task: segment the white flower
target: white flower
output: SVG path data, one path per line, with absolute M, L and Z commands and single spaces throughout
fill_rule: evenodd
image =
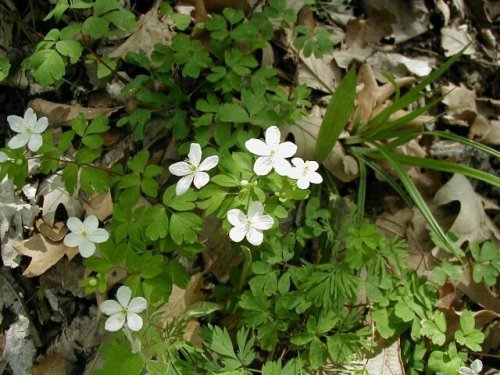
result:
M 187 192 L 193 181 L 196 188 L 199 189 L 204 186 L 209 182 L 209 175 L 205 172 L 213 168 L 217 165 L 219 160 L 218 156 L 210 156 L 201 162 L 202 151 L 200 146 L 197 142 L 190 145 L 190 150 L 188 155 L 188 159 L 185 161 L 172 164 L 169 168 L 170 173 L 174 175 L 183 177 L 178 182 L 176 186 L 176 194 L 181 195 Z
M 265 137 L 265 142 L 260 139 L 253 138 L 246 141 L 244 146 L 252 153 L 259 156 L 254 165 L 254 172 L 258 175 L 267 175 L 273 168 L 279 175 L 286 176 L 291 168 L 290 162 L 285 159 L 294 155 L 297 150 L 297 146 L 291 142 L 286 142 L 280 143 L 280 139 L 281 137 L 279 129 L 275 126 L 271 126 L 266 130 Z
M 248 215 L 245 215 L 240 209 L 232 209 L 228 211 L 227 216 L 228 221 L 234 226 L 230 231 L 229 235 L 232 241 L 237 242 L 241 242 L 245 237 L 251 244 L 256 246 L 261 244 L 263 241 L 263 235 L 262 231 L 270 229 L 273 225 L 274 221 L 272 217 L 268 215 L 263 215 L 264 209 L 263 205 L 258 201 L 256 202 L 252 202 L 248 210 Z
M 147 307 L 147 301 L 142 297 L 131 298 L 132 293 L 130 288 L 126 286 L 121 286 L 118 290 L 116 294 L 117 301 L 113 300 L 105 300 L 99 307 L 102 312 L 110 317 L 105 321 L 105 329 L 109 331 L 118 331 L 126 323 L 129 329 L 133 331 L 139 331 L 143 325 L 143 319 L 137 314 L 144 311 Z
M 7 154 L 1 151 L 0 152 L 0 163 L 2 163 L 9 160 L 13 160 L 10 158 L 9 158 Z
M 297 186 L 301 189 L 306 189 L 310 187 L 310 183 L 318 184 L 322 182 L 323 180 L 322 176 L 315 171 L 319 168 L 319 164 L 315 161 L 305 161 L 300 158 L 293 158 L 291 163 L 295 166 L 290 170 L 289 177 L 297 180 Z
M 470 368 L 464 366 L 459 368 L 458 373 L 461 375 L 475 375 L 479 374 L 482 370 L 483 366 L 482 361 L 478 359 L 476 359 L 471 363 Z
M 71 231 L 71 233 L 67 234 L 64 239 L 64 244 L 69 247 L 79 247 L 79 251 L 82 257 L 88 258 L 94 254 L 96 248 L 95 243 L 101 243 L 106 242 L 109 238 L 109 233 L 104 229 L 98 227 L 99 223 L 97 217 L 94 215 L 90 215 L 83 222 L 79 219 L 75 217 L 70 217 L 67 221 L 67 226 Z
M 43 117 L 37 120 L 37 117 L 34 111 L 30 107 L 25 111 L 24 118 L 15 115 L 11 115 L 6 118 L 12 130 L 18 133 L 8 143 L 8 147 L 15 149 L 23 147 L 27 144 L 29 149 L 35 153 L 41 147 L 43 142 L 41 134 L 48 128 L 48 121 L 47 117 Z

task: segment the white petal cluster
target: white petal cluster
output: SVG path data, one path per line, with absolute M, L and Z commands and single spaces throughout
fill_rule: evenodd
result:
M 131 298 L 132 293 L 130 288 L 126 286 L 121 286 L 118 290 L 116 296 L 117 300 L 105 300 L 99 307 L 102 312 L 110 317 L 105 321 L 105 329 L 109 331 L 119 331 L 125 323 L 129 329 L 133 331 L 139 331 L 143 325 L 143 320 L 138 314 L 144 311 L 147 307 L 147 301 L 142 297 Z
M 70 229 L 71 233 L 67 234 L 64 239 L 64 244 L 69 247 L 78 247 L 81 256 L 86 258 L 92 256 L 94 253 L 96 248 L 95 243 L 101 243 L 106 242 L 109 238 L 109 234 L 105 229 L 99 228 L 99 221 L 95 215 L 89 215 L 83 222 L 79 219 L 75 217 L 70 217 L 67 221 L 67 227 Z
M 276 173 L 282 176 L 287 176 L 291 168 L 290 162 L 286 159 L 293 156 L 297 150 L 297 146 L 291 142 L 286 142 L 280 143 L 281 137 L 279 129 L 275 126 L 270 126 L 265 133 L 265 143 L 263 140 L 254 138 L 250 139 L 245 142 L 245 146 L 247 150 L 256 155 L 259 156 L 254 165 L 254 172 L 258 175 L 262 176 L 270 173 L 274 169 Z
M 310 183 L 318 184 L 322 182 L 323 180 L 322 176 L 315 171 L 319 168 L 319 164 L 315 161 L 305 161 L 300 158 L 295 158 L 291 160 L 294 166 L 291 170 L 288 176 L 293 179 L 297 180 L 297 187 L 301 189 L 306 189 L 310 187 Z
M 200 145 L 197 143 L 193 143 L 190 145 L 190 149 L 187 161 L 178 162 L 173 164 L 168 168 L 171 174 L 182 177 L 178 182 L 176 186 L 176 194 L 181 195 L 187 192 L 192 183 L 194 183 L 195 187 L 199 189 L 206 185 L 209 181 L 209 175 L 205 172 L 213 168 L 218 164 L 219 160 L 218 156 L 210 156 L 201 162 L 202 153 Z
M 268 215 L 263 215 L 264 211 L 264 206 L 259 202 L 252 202 L 249 207 L 247 216 L 240 209 L 232 209 L 228 211 L 227 216 L 228 221 L 234 226 L 230 231 L 229 235 L 231 240 L 235 242 L 241 242 L 245 237 L 252 245 L 257 246 L 263 243 L 263 235 L 262 231 L 270 229 L 273 225 L 274 221 L 272 217 Z
M 293 179 L 297 180 L 297 187 L 301 189 L 308 189 L 311 183 L 320 184 L 323 180 L 320 174 L 315 171 L 320 167 L 318 163 L 314 161 L 306 161 L 297 157 L 292 159 L 293 167 L 287 159 L 293 156 L 297 150 L 297 146 L 291 142 L 286 142 L 280 143 L 281 139 L 281 135 L 279 129 L 275 126 L 271 126 L 266 130 L 265 137 L 265 142 L 260 139 L 253 138 L 246 141 L 245 146 L 247 150 L 256 155 L 259 156 L 254 165 L 254 172 L 258 175 L 266 175 L 274 169 L 276 173 L 282 176 L 287 176 Z
M 37 120 L 37 117 L 33 109 L 29 108 L 25 111 L 24 118 L 15 115 L 11 115 L 6 118 L 12 130 L 18 133 L 8 143 L 8 147 L 15 149 L 23 147 L 27 144 L 30 151 L 36 152 L 41 147 L 43 142 L 41 134 L 48 128 L 48 121 L 47 117 L 42 117 Z

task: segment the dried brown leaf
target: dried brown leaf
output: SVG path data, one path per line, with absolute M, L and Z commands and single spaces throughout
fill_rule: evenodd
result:
M 84 201 L 83 206 L 87 215 L 94 215 L 101 221 L 103 221 L 109 217 L 113 212 L 113 204 L 111 194 L 109 190 L 107 193 L 102 193 L 94 192 L 90 199 L 88 203 Z
M 90 120 L 98 116 L 104 116 L 108 117 L 122 107 L 102 108 L 97 108 L 83 107 L 77 104 L 71 105 L 53 102 L 37 98 L 30 102 L 29 106 L 36 112 L 39 117 L 44 116 L 48 118 L 49 124 L 54 125 L 68 123 L 75 118 L 81 113 L 84 115 L 85 119 Z
M 38 219 L 35 224 L 38 231 L 52 241 L 57 242 L 62 241 L 66 234 L 67 234 L 68 230 L 64 222 L 56 222 L 53 227 L 48 226 L 42 219 Z
M 39 359 L 38 363 L 34 369 L 34 375 L 55 375 L 53 374 L 62 375 L 66 375 L 67 373 L 66 364 L 66 360 L 58 353 L 53 353 L 40 359 Z
M 78 254 L 78 248 L 70 248 L 66 246 L 61 242 L 54 242 L 50 240 L 42 234 L 37 234 L 26 240 L 19 243 L 14 246 L 15 250 L 21 254 L 32 258 L 30 263 L 23 273 L 23 276 L 30 277 L 38 276 L 42 274 L 55 264 L 65 255 L 66 255 L 70 261 L 71 259 Z

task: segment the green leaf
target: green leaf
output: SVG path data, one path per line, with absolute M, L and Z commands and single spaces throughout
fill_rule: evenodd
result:
M 98 149 L 100 152 L 100 147 L 103 145 L 104 141 L 101 135 L 95 134 L 91 134 L 93 135 L 87 135 L 82 138 L 82 143 L 86 146 L 92 149 Z
M 143 177 L 141 181 L 141 191 L 148 196 L 154 198 L 156 198 L 158 191 L 158 182 L 153 178 L 147 177 Z
M 235 187 L 240 185 L 240 181 L 235 178 L 235 177 L 227 175 L 220 174 L 211 178 L 211 182 L 215 183 L 217 185 L 225 187 Z
M 127 164 L 128 167 L 133 171 L 138 172 L 142 172 L 145 170 L 149 157 L 149 152 L 146 150 L 137 153 Z
M 8 57 L 0 57 L 0 82 L 6 78 L 8 77 L 11 65 L 9 60 Z
M 209 215 L 217 211 L 221 206 L 223 202 L 227 195 L 227 192 L 217 187 L 218 186 L 209 185 L 200 190 L 198 195 L 201 201 L 197 202 L 197 207 L 205 211 L 205 215 Z
M 191 190 L 179 196 L 175 192 L 175 185 L 170 185 L 165 191 L 162 200 L 163 204 L 178 211 L 189 211 L 196 207 L 195 202 L 197 198 L 197 194 Z
M 138 354 L 134 354 L 130 352 L 130 348 L 116 343 L 113 343 L 107 350 L 106 360 L 102 369 L 95 370 L 91 375 L 139 375 L 142 373 L 145 363 L 142 355 Z
M 109 21 L 104 18 L 92 16 L 85 20 L 82 26 L 82 33 L 89 36 L 94 39 L 99 39 L 103 37 L 108 33 L 109 29 Z
M 315 336 L 314 333 L 310 332 L 301 332 L 294 335 L 290 338 L 290 343 L 294 344 L 295 345 L 302 346 L 307 344 L 311 342 Z
M 309 349 L 309 358 L 310 364 L 312 368 L 317 368 L 324 365 L 326 362 L 326 352 L 323 344 L 322 343 L 319 338 L 315 337 L 312 341 Z
M 99 149 L 82 148 L 82 149 L 77 152 L 75 156 L 75 161 L 79 164 L 88 164 L 92 162 L 98 158 L 101 154 L 101 150 Z
M 218 117 L 221 121 L 235 123 L 247 123 L 249 120 L 249 116 L 247 112 L 246 112 L 244 108 L 238 105 L 229 103 L 225 103 L 219 107 L 218 112 Z
M 335 91 L 329 103 L 318 134 L 316 146 L 316 157 L 318 162 L 324 161 L 335 145 L 341 132 L 347 124 L 353 108 L 356 91 L 356 73 L 354 68 L 351 68 L 339 85 Z
M 108 174 L 104 171 L 95 167 L 82 167 L 80 173 L 80 183 L 82 188 L 87 194 L 91 194 L 94 190 L 101 193 L 105 193 L 109 190 L 110 184 L 110 180 Z
M 65 65 L 63 60 L 59 53 L 53 50 L 45 49 L 34 53 L 28 61 L 28 64 L 32 71 L 33 76 L 40 85 L 50 85 L 59 82 L 63 77 L 65 73 Z
M 62 181 L 64 182 L 66 190 L 67 190 L 70 195 L 73 195 L 78 179 L 78 167 L 76 164 L 70 163 L 71 164 L 67 164 L 63 171 L 62 176 Z
M 59 22 L 61 18 L 64 13 L 69 7 L 68 0 L 58 0 L 54 8 L 47 14 L 43 20 L 43 21 L 47 21 L 54 17 L 55 21 Z
M 116 27 L 126 32 L 132 32 L 137 25 L 137 22 L 133 13 L 125 10 L 117 10 L 106 14 L 103 17 Z
M 146 236 L 151 240 L 155 241 L 161 238 L 165 238 L 168 233 L 168 217 L 164 206 L 160 205 L 156 205 L 149 208 L 146 212 L 146 222 L 147 222 L 145 230 Z
M 108 121 L 107 117 L 103 116 L 96 116 L 91 122 L 88 126 L 86 130 L 86 134 L 98 134 L 103 133 L 109 130 Z
M 197 240 L 197 236 L 196 231 L 201 229 L 203 222 L 201 218 L 195 214 L 190 212 L 183 212 L 181 213 L 173 213 L 170 219 L 170 235 L 172 239 L 177 245 L 181 245 L 183 243 L 193 243 Z
M 192 21 L 192 17 L 187 14 L 175 13 L 171 16 L 175 26 L 178 29 L 182 31 L 186 29 L 191 23 Z
M 94 6 L 94 15 L 96 16 L 100 16 L 109 12 L 113 10 L 119 9 L 121 8 L 120 3 L 116 0 L 96 0 Z
M 75 64 L 79 60 L 83 50 L 82 45 L 78 41 L 74 40 L 59 40 L 55 45 L 56 49 L 61 55 L 69 57 L 71 64 Z

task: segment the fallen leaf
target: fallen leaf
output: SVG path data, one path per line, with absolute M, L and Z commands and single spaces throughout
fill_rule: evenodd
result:
M 82 113 L 87 121 L 99 116 L 104 116 L 108 117 L 113 113 L 120 109 L 122 107 L 102 108 L 97 108 L 83 107 L 77 104 L 71 105 L 53 102 L 37 98 L 28 103 L 28 106 L 32 108 L 36 112 L 39 117 L 44 116 L 48 118 L 50 125 L 54 125 L 68 123 Z
M 376 16 L 379 21 L 390 20 L 393 31 L 391 35 L 393 37 L 396 44 L 405 42 L 422 34 L 428 31 L 430 24 L 430 17 L 429 12 L 425 4 L 425 0 L 413 0 L 409 2 L 405 0 L 370 0 L 362 3 L 369 17 Z
M 468 179 L 462 175 L 455 174 L 445 185 L 438 190 L 434 197 L 434 204 L 441 206 L 456 201 L 460 202 L 460 211 L 449 231 L 456 233 L 460 237 L 457 242 L 457 246 L 461 246 L 464 242 L 475 243 L 480 243 L 495 238 L 500 241 L 500 231 L 486 214 L 480 197 L 474 190 Z
M 106 193 L 102 193 L 94 192 L 90 199 L 88 203 L 84 201 L 83 206 L 87 216 L 91 215 L 95 215 L 100 221 L 103 221 L 109 217 L 113 212 L 113 203 L 110 191 Z
M 449 57 L 456 54 L 461 51 L 465 46 L 470 45 L 464 52 L 465 55 L 474 55 L 476 52 L 474 47 L 472 43 L 472 38 L 469 34 L 467 25 L 464 24 L 459 26 L 450 26 L 441 28 L 441 45 L 445 52 L 445 56 Z
M 18 260 L 19 256 L 13 247 L 15 243 L 23 239 L 23 232 L 25 227 L 32 228 L 34 220 L 40 210 L 38 206 L 33 203 L 29 204 L 22 200 L 16 193 L 14 184 L 11 180 L 5 179 L 0 182 L 0 238 L 2 251 L 1 252 L 3 265 L 14 268 L 19 265 Z
M 49 240 L 48 238 L 41 234 L 37 234 L 26 240 L 19 243 L 14 246 L 15 250 L 21 254 L 32 258 L 30 264 L 23 272 L 23 276 L 30 277 L 38 276 L 42 274 L 55 264 L 65 255 L 66 255 L 70 261 L 71 259 L 78 254 L 78 248 L 70 248 L 66 246 L 61 242 L 54 242 Z
M 31 375 L 33 372 L 33 364 L 36 352 L 35 346 L 31 334 L 30 322 L 28 318 L 23 315 L 19 314 L 16 321 L 12 323 L 5 333 L 5 347 L 3 352 L 2 359 L 8 363 L 14 375 Z
M 446 105 L 447 111 L 443 118 L 448 124 L 453 125 L 470 126 L 473 122 L 477 115 L 476 96 L 476 92 L 467 88 L 461 84 L 458 86 L 451 84 L 449 84 L 442 87 L 441 91 L 444 96 L 442 103 Z
M 473 122 L 468 136 L 469 138 L 488 145 L 493 145 L 495 146 L 500 145 L 500 120 L 495 120 L 489 121 L 481 115 L 477 115 Z
M 154 49 L 154 45 L 158 43 L 166 45 L 170 45 L 175 34 L 173 27 L 174 23 L 170 17 L 166 16 L 160 16 L 159 7 L 161 1 L 156 0 L 152 7 L 146 14 L 142 15 L 138 22 L 138 28 L 130 35 L 126 41 L 109 54 L 109 57 L 114 58 L 124 58 L 128 52 L 132 52 L 136 53 L 142 50 L 147 56 L 151 56 Z
M 38 360 L 38 363 L 34 369 L 34 375 L 55 375 L 53 374 L 62 375 L 67 375 L 66 364 L 66 360 L 58 353 L 52 353 L 51 355 L 45 356 Z
M 38 231 L 52 241 L 56 242 L 64 240 L 63 239 L 69 230 L 63 222 L 59 222 L 55 223 L 53 227 L 48 226 L 42 219 L 38 219 L 35 224 Z
M 39 196 L 43 196 L 42 217 L 45 223 L 51 226 L 53 226 L 56 211 L 59 205 L 63 205 L 66 210 L 68 217 L 81 217 L 83 214 L 83 209 L 78 198 L 76 189 L 73 195 L 70 195 L 65 188 L 60 175 L 54 174 L 46 179 L 40 186 L 38 194 Z
M 322 114 L 320 109 L 316 106 L 307 117 L 302 118 L 293 125 L 284 127 L 282 135 L 285 139 L 290 132 L 294 135 L 294 140 L 298 147 L 297 156 L 301 157 L 307 160 L 315 160 L 315 154 L 316 142 L 318 135 L 322 120 Z M 323 164 L 335 177 L 344 182 L 352 181 L 358 177 L 359 169 L 357 161 L 351 156 L 346 154 L 341 143 L 337 142 Z M 340 135 L 340 138 L 346 137 L 348 133 L 344 132 Z
M 404 368 L 401 357 L 401 352 L 400 343 L 398 339 L 391 344 L 383 348 L 375 357 L 369 358 L 362 363 L 364 368 L 369 374 L 384 375 L 404 375 L 405 373 Z
M 434 60 L 426 57 L 418 58 L 412 58 L 396 53 L 378 52 L 367 59 L 367 63 L 379 70 L 389 71 L 393 76 L 397 77 L 406 76 L 408 73 L 413 74 L 419 77 L 424 77 L 431 73 L 434 64 Z M 378 79 L 384 78 L 380 74 L 380 77 L 377 76 Z

